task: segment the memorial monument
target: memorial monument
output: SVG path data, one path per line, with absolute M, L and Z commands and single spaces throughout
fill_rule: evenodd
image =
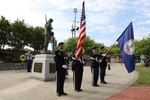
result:
M 32 72 L 30 77 L 36 79 L 43 81 L 47 81 L 54 80 L 56 79 L 55 74 L 56 68 L 54 60 L 54 56 L 53 52 L 56 45 L 56 41 L 54 37 L 54 32 L 51 30 L 53 29 L 52 26 L 53 19 L 50 18 L 47 22 L 47 17 L 45 16 L 46 21 L 45 28 L 45 33 L 44 31 L 45 39 L 44 46 L 42 54 L 35 55 L 35 57 L 33 61 L 32 68 Z M 52 43 L 52 51 L 48 51 L 48 44 L 51 43 Z

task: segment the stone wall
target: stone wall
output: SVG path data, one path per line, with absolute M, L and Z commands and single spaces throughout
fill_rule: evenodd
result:
M 21 64 L 23 63 L 2 63 L 4 64 L 0 64 L 0 70 L 15 70 L 22 69 L 26 69 L 26 64 L 25 63 Z

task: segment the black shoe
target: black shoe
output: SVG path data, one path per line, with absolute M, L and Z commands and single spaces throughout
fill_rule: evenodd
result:
M 60 94 L 62 95 L 66 95 L 68 94 L 64 92 L 62 93 Z
M 79 89 L 79 91 L 84 91 L 81 89 Z
M 75 90 L 76 92 L 80 92 L 80 90 Z
M 60 97 L 62 95 L 59 93 L 55 94 Z
M 97 83 L 96 86 L 99 86 Z
M 102 82 L 100 83 L 102 84 L 106 84 L 108 83 L 104 81 Z
M 100 85 L 94 84 L 91 86 L 98 87 Z

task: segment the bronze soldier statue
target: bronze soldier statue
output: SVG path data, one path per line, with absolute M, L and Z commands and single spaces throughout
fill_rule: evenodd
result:
M 45 33 L 44 31 L 45 36 L 44 49 L 43 48 L 44 52 L 44 53 L 48 53 L 47 52 L 48 45 L 50 41 L 53 41 L 52 38 L 53 40 L 54 32 L 52 32 L 52 28 L 53 30 L 52 25 L 53 19 L 50 18 L 47 22 L 47 19 L 45 15 L 46 20 L 45 29 Z

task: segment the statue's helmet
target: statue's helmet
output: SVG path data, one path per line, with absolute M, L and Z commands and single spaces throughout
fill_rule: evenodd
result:
M 53 18 L 52 20 L 50 17 L 49 22 L 53 22 Z

